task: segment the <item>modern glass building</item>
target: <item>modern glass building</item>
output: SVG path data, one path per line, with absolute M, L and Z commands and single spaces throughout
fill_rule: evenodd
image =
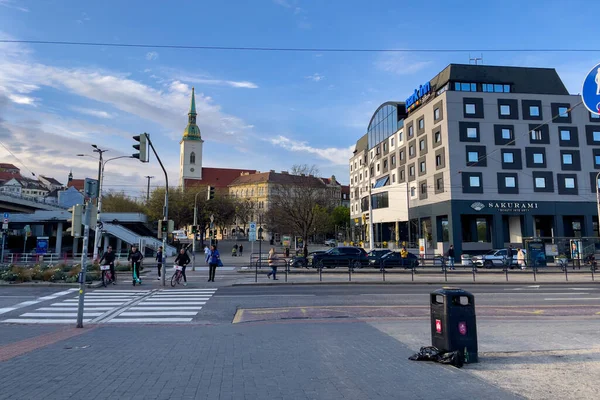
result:
M 397 132 L 402 127 L 403 121 L 406 116 L 406 110 L 404 103 L 396 102 L 386 102 L 378 108 L 372 117 L 367 129 L 368 145 L 369 149 L 374 147 Z

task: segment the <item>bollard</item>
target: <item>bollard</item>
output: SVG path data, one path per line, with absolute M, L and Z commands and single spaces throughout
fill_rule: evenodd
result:
M 258 274 L 258 263 L 255 263 L 255 283 L 257 282 Z
M 288 280 L 289 263 L 287 260 L 283 261 L 285 262 L 285 281 L 287 284 Z
M 351 262 L 353 261 L 349 261 L 348 270 L 349 283 L 350 281 L 351 283 L 351 275 L 352 269 Z
M 596 264 L 595 260 L 592 260 L 590 268 L 591 269 L 592 281 L 595 281 L 594 277 L 594 273 L 596 268 Z
M 568 283 L 568 267 L 569 266 L 565 265 L 564 270 L 565 274 L 565 278 Z
M 473 282 L 477 281 L 476 280 L 476 275 L 477 269 L 475 263 L 472 263 L 472 270 Z
M 507 280 L 507 283 L 509 279 L 508 278 L 508 268 L 509 270 L 508 265 L 505 269 L 506 282 Z
M 414 263 L 413 266 L 411 268 L 411 279 L 414 283 L 414 278 L 415 268 Z
M 442 258 L 442 263 L 443 273 L 444 271 L 445 282 L 447 282 L 447 269 L 444 261 Z
M 537 266 L 534 262 L 533 270 L 534 282 L 537 282 Z
M 322 267 L 317 266 L 317 267 L 319 271 L 319 281 L 322 282 Z
M 382 273 L 383 280 L 385 283 L 385 276 L 386 270 L 385 272 L 385 267 L 382 265 L 380 269 Z

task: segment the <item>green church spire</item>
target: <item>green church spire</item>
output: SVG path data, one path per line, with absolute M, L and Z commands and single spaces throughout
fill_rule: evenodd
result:
M 183 140 L 201 140 L 201 135 L 200 130 L 196 123 L 196 117 L 197 117 L 195 101 L 195 90 L 196 89 L 192 88 L 192 93 L 189 113 L 188 114 L 188 123 L 184 131 L 183 136 Z

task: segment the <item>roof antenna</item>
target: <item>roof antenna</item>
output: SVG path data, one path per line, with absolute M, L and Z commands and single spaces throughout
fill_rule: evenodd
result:
M 469 55 L 469 64 L 475 63 L 474 64 L 474 65 L 478 65 L 478 61 L 481 61 L 481 64 L 483 64 L 483 56 L 484 55 L 480 54 L 480 57 L 471 57 L 470 53 Z

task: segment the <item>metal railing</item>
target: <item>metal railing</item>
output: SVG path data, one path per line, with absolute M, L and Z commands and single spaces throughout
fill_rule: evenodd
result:
M 456 261 L 452 267 L 447 257 L 437 256 L 427 256 L 404 260 L 404 265 L 400 262 L 391 265 L 380 262 L 373 264 L 356 266 L 356 260 L 350 260 L 333 264 L 316 266 L 309 264 L 292 266 L 297 257 L 288 257 L 278 254 L 276 267 L 284 267 L 279 273 L 285 274 L 285 282 L 293 281 L 293 277 L 318 275 L 318 279 L 321 283 L 325 278 L 335 276 L 337 281 L 341 275 L 347 275 L 348 283 L 366 276 L 373 282 L 372 275 L 379 274 L 381 281 L 385 282 L 387 276 L 397 276 L 410 274 L 412 282 L 419 276 L 443 275 L 444 282 L 457 277 L 470 276 L 474 283 L 479 278 L 504 275 L 506 282 L 510 282 L 511 277 L 519 279 L 530 277 L 533 282 L 537 282 L 539 276 L 551 276 L 564 275 L 565 281 L 569 281 L 569 276 L 575 274 L 582 277 L 589 273 L 591 281 L 595 281 L 595 273 L 597 269 L 596 261 L 588 262 L 575 262 L 548 264 L 546 266 L 532 265 L 525 261 L 523 265 L 512 264 L 508 266 L 506 262 L 502 264 L 497 264 L 490 268 L 475 265 L 469 260 L 465 264 Z M 258 280 L 259 269 L 265 267 L 269 271 L 268 254 L 251 253 L 249 268 L 254 269 L 256 283 Z

